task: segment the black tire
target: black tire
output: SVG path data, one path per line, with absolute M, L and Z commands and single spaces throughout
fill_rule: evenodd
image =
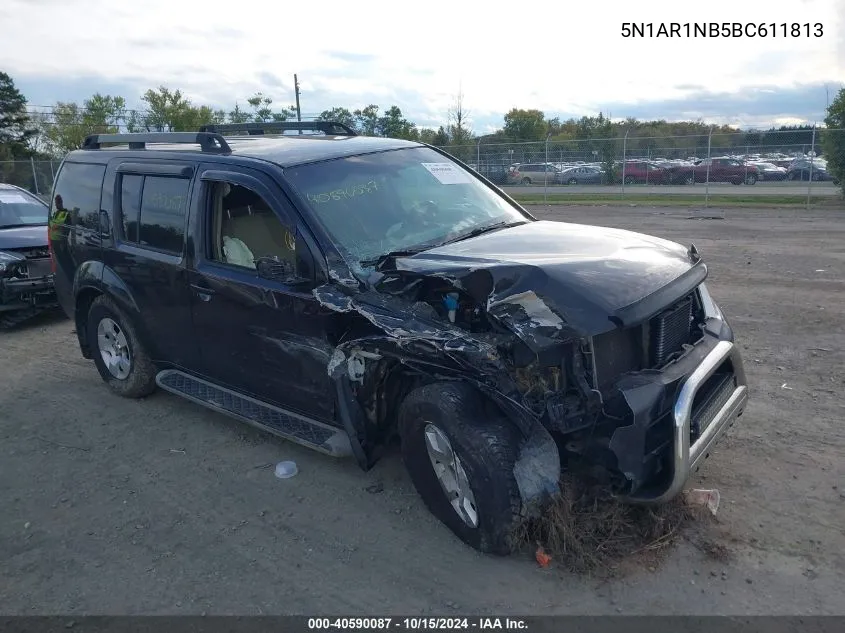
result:
M 634 177 L 628 176 L 626 176 L 624 182 L 624 183 L 628 185 L 632 185 L 636 182 Z
M 431 512 L 467 544 L 484 553 L 508 555 L 514 547 L 513 534 L 520 521 L 521 500 L 513 470 L 518 448 L 518 434 L 506 421 L 484 413 L 484 404 L 478 394 L 465 383 L 432 383 L 412 391 L 404 400 L 399 410 L 398 420 L 403 459 L 414 486 Z M 474 497 L 477 516 L 477 527 L 467 524 L 453 508 L 436 475 L 426 447 L 425 430 L 428 423 L 435 425 L 448 439 L 455 454 L 459 457 Z
M 522 178 L 521 183 L 524 185 L 530 185 L 532 181 L 531 180 L 531 179 L 527 177 L 523 177 L 525 178 Z
M 683 184 L 687 185 L 691 185 L 695 184 L 695 177 L 691 175 L 690 175 L 683 177 Z
M 567 182 L 568 185 L 577 185 L 578 183 L 577 179 L 575 178 L 570 178 Z
M 95 364 L 104 382 L 117 394 L 127 398 L 140 398 L 150 395 L 155 389 L 156 368 L 140 342 L 134 325 L 122 310 L 109 298 L 101 295 L 92 302 L 86 324 L 88 338 Z M 98 327 L 103 318 L 109 318 L 117 324 L 125 336 L 129 353 L 130 370 L 125 378 L 116 378 L 106 366 L 98 347 Z
M 748 185 L 755 185 L 758 179 L 756 175 L 754 174 L 749 174 L 745 179 L 745 184 Z

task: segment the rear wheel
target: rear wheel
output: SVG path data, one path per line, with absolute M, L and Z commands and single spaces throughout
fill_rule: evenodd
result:
M 624 184 L 630 185 L 635 184 L 635 180 L 634 177 L 630 176 L 626 176 L 624 182 L 626 183 Z
M 87 320 L 87 336 L 93 352 L 95 364 L 103 380 L 115 393 L 128 398 L 140 398 L 148 395 L 155 390 L 155 367 L 142 345 L 131 321 L 119 307 L 108 297 L 101 296 L 92 301 Z
M 692 185 L 695 183 L 695 179 L 693 175 L 688 175 L 683 178 L 683 184 L 688 185 Z
M 506 421 L 484 413 L 484 404 L 477 393 L 466 384 L 449 382 L 426 385 L 415 390 L 406 397 L 399 410 L 399 426 L 403 459 L 414 486 L 431 512 L 463 541 L 479 551 L 504 555 L 510 553 L 513 547 L 513 533 L 520 520 L 521 501 L 513 470 L 518 448 L 518 435 Z
M 531 179 L 527 177 L 524 177 L 521 182 L 522 182 L 523 185 L 530 185 L 531 183 Z

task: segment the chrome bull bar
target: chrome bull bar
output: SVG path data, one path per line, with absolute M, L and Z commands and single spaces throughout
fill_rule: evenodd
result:
M 711 449 L 733 422 L 743 411 L 748 399 L 748 387 L 740 353 L 735 344 L 729 341 L 720 341 L 686 380 L 678 396 L 673 411 L 673 475 L 668 487 L 660 494 L 646 498 L 633 496 L 625 499 L 627 502 L 639 504 L 658 504 L 667 502 L 681 493 L 690 476 L 706 457 Z M 733 366 L 736 385 L 732 393 L 694 443 L 691 443 L 691 428 L 694 399 L 698 391 L 728 358 Z

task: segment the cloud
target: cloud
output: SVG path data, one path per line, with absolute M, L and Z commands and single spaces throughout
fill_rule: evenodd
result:
M 530 11 L 503 13 L 449 0 L 427 0 L 425 9 L 408 17 L 387 0 L 373 0 L 351 21 L 295 19 L 278 1 L 254 0 L 244 21 L 232 21 L 231 4 L 220 0 L 148 0 L 142 5 L 97 0 L 5 0 L 0 3 L 0 21 L 4 26 L 0 66 L 12 75 L 33 103 L 84 98 L 96 91 L 123 94 L 133 106 L 146 89 L 162 84 L 180 89 L 194 101 L 228 109 L 260 90 L 280 105 L 294 103 L 293 74 L 299 75 L 303 112 L 316 113 L 333 106 L 399 105 L 408 117 L 426 125 L 442 124 L 460 84 L 477 131 L 501 124 L 503 114 L 512 107 L 535 108 L 565 117 L 610 112 L 615 116 L 679 117 L 685 113 L 709 117 L 757 120 L 762 116 L 815 119 L 826 101 L 818 86 L 845 76 L 845 1 L 831 0 L 767 4 L 763 21 L 757 3 L 709 0 L 704 13 L 699 5 L 660 0 L 633 5 L 626 0 L 606 0 L 599 13 L 591 4 L 536 0 Z M 624 38 L 621 33 L 622 22 L 687 22 L 717 20 L 714 16 L 739 22 L 822 22 L 825 35 L 821 38 Z M 326 15 L 348 15 L 348 2 L 324 0 L 320 10 Z

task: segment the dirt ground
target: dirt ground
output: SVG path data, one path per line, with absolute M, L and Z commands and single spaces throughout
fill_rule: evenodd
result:
M 689 219 L 689 210 L 628 207 L 532 207 L 542 217 L 626 228 L 696 245 L 709 263 L 711 291 L 729 317 L 743 349 L 751 388 L 750 407 L 691 484 L 722 492 L 717 524 L 687 534 L 660 565 L 638 567 L 612 581 L 568 574 L 555 567 L 540 569 L 529 554 L 502 558 L 483 556 L 465 546 L 428 514 L 406 477 L 398 455 L 389 456 L 366 474 L 351 461 L 335 460 L 271 437 L 161 391 L 144 401 L 126 401 L 108 392 L 91 362 L 81 359 L 69 321 L 51 316 L 0 337 L 0 606 L 2 614 L 378 614 L 550 614 L 844 614 L 845 602 L 845 408 L 841 397 L 845 383 L 845 212 L 729 210 L 724 219 Z M 296 460 L 301 473 L 289 480 L 274 479 L 272 465 L 283 458 Z M 728 560 L 716 560 L 702 551 L 702 542 L 727 548 Z

